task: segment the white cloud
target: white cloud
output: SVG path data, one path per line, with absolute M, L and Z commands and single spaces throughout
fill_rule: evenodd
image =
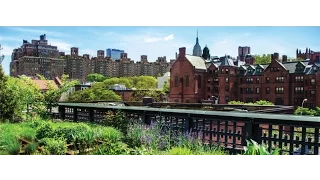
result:
M 45 30 L 37 29 L 24 28 L 16 27 L 9 27 L 11 30 L 23 32 L 28 33 L 32 33 L 40 35 L 41 34 L 46 34 L 50 36 L 62 37 L 66 37 L 67 35 L 67 34 L 59 32 Z
M 175 35 L 171 34 L 163 39 L 166 41 L 169 41 L 174 39 L 174 36 Z
M 51 39 L 53 38 L 49 39 L 48 43 L 53 46 L 57 46 L 59 51 L 62 51 L 68 53 L 66 54 L 70 53 L 71 46 L 72 48 L 73 46 L 73 45 L 69 43 L 65 42 L 61 41 L 63 40 L 55 39 Z

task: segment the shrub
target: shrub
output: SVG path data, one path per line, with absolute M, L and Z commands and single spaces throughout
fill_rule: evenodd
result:
M 15 140 L 10 142 L 9 142 L 6 149 L 7 149 L 8 153 L 11 155 L 18 155 L 20 151 L 20 146 L 21 146 L 19 142 L 17 141 L 19 140 Z
M 120 111 L 115 112 L 109 111 L 105 114 L 104 118 L 103 123 L 106 127 L 107 126 L 113 127 L 119 130 L 125 135 L 127 134 L 128 129 L 131 124 L 131 122 L 125 118 L 124 114 Z
M 34 129 L 30 128 L 23 128 L 21 134 L 20 133 L 21 138 L 22 138 L 28 141 L 32 141 L 34 140 L 36 135 Z
M 271 152 L 268 151 L 266 146 L 262 145 L 260 145 L 256 142 L 252 140 L 248 141 L 247 139 L 247 145 L 248 146 L 244 147 L 244 151 L 243 155 L 279 155 L 280 150 L 278 149 L 275 150 Z
M 102 145 L 97 148 L 98 149 L 91 154 L 95 155 L 129 155 L 131 151 L 127 146 L 127 145 L 122 142 L 113 142 L 107 141 L 109 142 L 104 142 Z
M 295 110 L 294 114 L 297 115 L 304 115 L 313 116 L 317 115 L 317 111 L 312 109 L 299 107 Z
M 190 149 L 183 147 L 185 148 L 179 147 L 174 147 L 176 148 L 172 148 L 169 152 L 168 155 L 192 155 L 192 151 Z
M 37 150 L 38 144 L 36 143 L 32 143 L 28 144 L 25 148 L 25 153 L 29 155 L 34 154 Z
M 115 142 L 120 141 L 122 137 L 122 133 L 118 130 L 111 127 L 104 127 L 106 128 L 96 127 L 98 128 L 94 128 L 93 130 L 95 137 L 96 140 L 99 141 L 108 141 Z
M 41 125 L 37 128 L 36 133 L 36 138 L 39 140 L 45 138 L 52 138 L 54 136 L 54 132 L 52 127 L 50 123 L 45 123 Z
M 64 140 L 62 139 L 45 138 L 40 141 L 41 146 L 42 144 L 43 146 L 44 154 L 51 155 L 65 155 L 67 151 L 67 146 Z

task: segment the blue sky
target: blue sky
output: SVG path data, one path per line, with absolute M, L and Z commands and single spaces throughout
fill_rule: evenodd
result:
M 168 27 L 164 26 L 160 27 L 97 27 L 61 27 L 57 26 L 53 27 L 0 27 L 0 42 L 3 48 L 2 53 L 6 55 L 3 65 L 6 73 L 8 74 L 11 55 L 13 49 L 21 46 L 23 39 L 30 41 L 33 39 L 39 39 L 40 34 L 46 34 L 48 42 L 52 45 L 58 46 L 58 49 L 69 54 L 71 47 L 79 47 L 79 54 L 89 54 L 96 57 L 96 51 L 101 49 L 114 48 L 125 50 L 130 58 L 136 61 L 140 61 L 140 55 L 148 55 L 148 61 L 154 61 L 160 56 L 167 56 L 167 60 L 175 57 L 175 52 L 178 52 L 178 47 L 187 47 L 187 53 L 192 54 L 192 49 L 195 43 L 197 29 L 199 33 L 199 40 L 202 50 L 207 45 L 210 50 L 210 54 L 220 56 L 227 54 L 236 57 L 238 46 L 251 46 L 251 54 L 258 54 L 278 52 L 281 55 L 285 54 L 289 57 L 295 57 L 296 48 L 300 48 L 304 50 L 308 47 L 315 51 L 320 51 L 320 27 L 234 27 L 230 26 L 216 27 L 212 26 L 208 27 Z

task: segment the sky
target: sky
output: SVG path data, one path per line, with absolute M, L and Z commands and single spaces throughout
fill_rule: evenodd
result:
M 0 27 L 0 43 L 3 49 L 2 52 L 5 56 L 4 62 L 2 63 L 6 74 L 9 74 L 9 66 L 12 50 L 21 46 L 23 40 L 38 40 L 41 34 L 46 34 L 48 43 L 52 45 L 57 46 L 59 50 L 70 54 L 70 47 L 78 47 L 80 55 L 85 54 L 96 56 L 97 50 L 105 50 L 109 48 L 121 49 L 128 53 L 128 57 L 135 61 L 140 61 L 140 55 L 147 55 L 150 62 L 154 61 L 161 56 L 166 56 L 167 60 L 175 58 L 175 54 L 180 47 L 187 47 L 187 54 L 191 54 L 196 41 L 197 31 L 199 36 L 199 42 L 202 49 L 207 45 L 212 56 L 224 56 L 225 54 L 237 57 L 237 50 L 239 46 L 251 46 L 251 54 L 268 54 L 277 52 L 281 55 L 286 55 L 295 59 L 295 53 L 297 48 L 302 49 L 304 52 L 307 47 L 314 51 L 320 51 L 320 27 L 274 27 L 270 26 L 266 27 L 244 26 L 210 26 L 206 27 L 184 26 L 165 26 L 153 27 L 143 26 L 137 27 L 133 26 L 113 27 L 103 26 L 105 27 L 93 26 L 72 27 L 64 26 L 42 27 L 41 26 L 23 27 L 13 26 L 15 27 Z

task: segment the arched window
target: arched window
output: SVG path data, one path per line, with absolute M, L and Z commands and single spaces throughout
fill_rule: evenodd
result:
M 175 87 L 178 87 L 179 83 L 179 80 L 178 75 L 176 75 L 174 81 Z
M 198 75 L 198 88 L 201 88 L 201 75 Z
M 189 87 L 189 75 L 187 73 L 186 78 L 186 87 Z

